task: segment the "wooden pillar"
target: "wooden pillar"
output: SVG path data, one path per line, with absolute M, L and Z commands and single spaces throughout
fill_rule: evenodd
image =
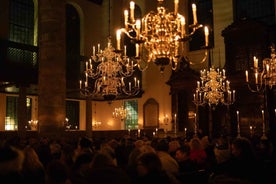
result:
M 40 135 L 47 136 L 60 136 L 64 131 L 64 123 L 66 115 L 66 39 L 65 16 L 66 18 L 65 9 L 65 0 L 39 0 L 38 6 L 39 24 L 39 71 L 38 104 L 38 116 Z
M 86 99 L 86 136 L 92 138 L 92 101 L 90 99 Z

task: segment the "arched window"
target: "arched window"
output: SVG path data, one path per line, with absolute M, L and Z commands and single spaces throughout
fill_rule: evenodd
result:
M 18 76 L 18 78 L 23 77 L 22 80 L 32 81 L 36 81 L 35 76 L 32 70 L 37 68 L 37 49 L 35 46 L 37 42 L 36 37 L 35 29 L 36 21 L 37 20 L 35 16 L 36 15 L 33 0 L 11 0 L 9 6 L 10 4 L 9 11 L 9 39 L 7 53 L 7 59 L 8 63 L 12 65 L 12 67 L 19 67 L 13 69 L 21 71 L 18 74 L 23 76 Z
M 136 100 L 127 100 L 129 101 L 124 101 L 124 108 L 128 110 L 129 117 L 128 115 L 125 122 L 125 128 L 128 129 L 138 129 L 138 101 Z
M 79 14 L 77 10 L 74 6 L 70 4 L 66 4 L 66 80 L 67 98 L 76 98 L 75 93 L 71 93 L 71 91 L 75 91 L 79 87 L 80 65 L 81 56 L 80 55 L 80 18 Z M 73 130 L 79 129 L 80 107 L 79 101 L 66 100 L 66 117 L 68 121 L 67 130 L 75 129 Z
M 76 9 L 73 5 L 69 4 L 66 4 L 66 79 L 66 83 L 67 89 L 78 89 L 79 80 L 80 72 L 80 18 L 78 13 Z

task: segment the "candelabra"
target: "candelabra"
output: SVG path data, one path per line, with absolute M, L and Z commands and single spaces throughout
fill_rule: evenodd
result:
M 262 63 L 262 67 L 259 67 L 259 61 L 257 57 L 255 55 L 253 58 L 253 66 L 251 69 L 253 72 L 249 74 L 248 70 L 245 71 L 246 81 L 249 90 L 254 93 L 259 93 L 263 95 L 264 99 L 264 110 L 262 110 L 262 122 L 263 126 L 262 131 L 262 135 L 261 139 L 267 139 L 266 134 L 266 130 L 267 120 L 268 122 L 270 118 L 269 111 L 272 111 L 271 110 L 268 106 L 268 99 L 267 90 L 272 89 L 276 84 L 276 58 L 275 45 L 270 46 L 271 51 L 270 58 L 265 58 Z M 251 79 L 253 78 L 254 80 Z
M 197 29 L 204 27 L 197 22 L 196 4 L 192 4 L 193 20 L 193 24 L 187 26 L 185 22 L 185 17 L 178 12 L 179 0 L 174 0 L 174 12 L 167 12 L 167 11 L 163 4 L 163 0 L 158 0 L 157 12 L 151 11 L 148 13 L 140 20 L 139 19 L 135 20 L 134 15 L 134 10 L 135 4 L 132 0 L 130 3 L 130 11 L 126 10 L 124 12 L 124 21 L 125 27 L 121 29 L 135 44 L 136 50 L 136 59 L 139 69 L 143 70 L 147 68 L 149 62 L 153 61 L 156 65 L 160 66 L 161 73 L 167 65 L 171 65 L 172 69 L 176 70 L 179 62 L 182 57 L 185 46 L 184 44 L 191 40 L 191 38 Z M 206 60 L 208 53 L 208 49 L 207 51 L 209 31 L 207 26 L 204 30 L 205 34 L 205 54 L 201 62 L 202 63 Z M 185 30 L 187 30 L 192 30 L 189 32 Z
M 254 82 L 251 81 L 249 77 L 249 73 L 247 69 L 245 72 L 246 78 L 246 82 L 250 91 L 253 92 L 264 92 L 264 91 L 267 85 L 268 86 L 271 88 L 276 85 L 276 58 L 275 45 L 271 46 L 271 58 L 267 58 L 263 59 L 262 68 L 260 67 L 259 66 L 258 58 L 255 56 L 253 58 L 253 68 L 250 68 L 253 70 L 254 78 L 255 78 Z
M 220 71 L 219 69 L 215 70 L 212 66 L 209 71 L 203 70 L 200 71 L 200 77 L 201 81 L 197 81 L 197 86 L 193 101 L 196 105 L 202 105 L 207 104 L 210 106 L 215 106 L 219 104 L 220 103 L 224 105 L 230 105 L 234 103 L 235 101 L 235 90 L 231 91 L 230 86 L 230 81 L 226 80 L 225 70 Z
M 230 86 L 230 81 L 226 80 L 226 72 L 224 69 L 222 70 L 211 67 L 209 71 L 203 70 L 200 71 L 200 77 L 201 81 L 197 81 L 197 86 L 196 91 L 193 98 L 193 101 L 196 106 L 196 112 L 198 115 L 198 106 L 202 106 L 206 104 L 208 104 L 210 109 L 209 110 L 209 136 L 211 139 L 212 135 L 213 128 L 212 117 L 212 108 L 213 108 L 219 104 L 219 103 L 223 105 L 228 105 L 227 106 L 229 110 L 229 105 L 233 104 L 235 102 L 236 98 L 235 90 L 231 91 Z M 195 116 L 195 124 L 197 127 L 197 122 L 198 116 Z M 195 131 L 195 137 L 196 135 L 197 131 L 196 133 Z
M 38 121 L 36 120 L 32 120 L 28 121 L 28 122 L 31 129 L 32 130 L 37 130 L 38 126 Z
M 93 46 L 93 53 L 90 59 L 86 62 L 85 71 L 85 81 L 80 80 L 80 91 L 81 95 L 85 96 L 102 97 L 106 100 L 113 100 L 119 95 L 136 96 L 140 91 L 140 81 L 135 77 L 133 78 L 134 82 L 130 82 L 130 78 L 131 78 L 134 72 L 134 66 L 133 62 L 127 57 L 126 52 L 126 47 L 124 47 L 124 50 L 115 50 L 111 43 L 111 39 L 109 37 L 108 40 L 107 47 L 102 51 L 98 43 L 97 54 L 95 46 Z M 128 81 L 128 85 L 125 84 L 126 80 Z
M 118 118 L 122 121 L 126 119 L 128 115 L 128 109 L 127 109 L 122 106 L 121 107 L 115 108 L 113 114 L 112 112 L 113 118 Z

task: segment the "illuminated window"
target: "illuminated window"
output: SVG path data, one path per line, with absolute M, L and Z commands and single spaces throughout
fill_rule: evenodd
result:
M 69 129 L 74 130 L 79 129 L 79 101 L 74 101 L 66 100 L 66 117 L 68 121 L 66 126 L 68 130 Z
M 10 3 L 9 27 L 9 41 L 16 43 L 12 45 L 8 48 L 8 58 L 10 62 L 17 63 L 23 63 L 26 65 L 36 66 L 37 62 L 37 54 L 31 46 L 34 46 L 36 42 L 34 34 L 35 27 L 34 6 L 33 0 L 11 0 Z
M 125 122 L 126 129 L 138 129 L 138 101 L 136 100 L 128 100 L 130 101 L 125 101 L 124 104 L 125 109 L 129 110 L 128 111 L 128 115 Z
M 18 97 L 16 96 L 7 96 L 6 99 L 6 109 L 5 126 L 5 130 L 18 130 L 18 115 L 17 117 L 18 111 Z M 30 120 L 31 120 L 32 103 L 32 99 L 31 98 L 27 98 L 26 101 L 27 113 L 27 119 Z

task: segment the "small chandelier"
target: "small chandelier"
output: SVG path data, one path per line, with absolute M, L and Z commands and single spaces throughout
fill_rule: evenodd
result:
M 249 76 L 248 70 L 245 71 L 246 78 L 246 82 L 250 91 L 253 92 L 263 92 L 266 86 L 268 86 L 271 88 L 276 85 L 276 58 L 275 45 L 271 46 L 271 58 L 266 58 L 263 60 L 262 67 L 263 68 L 259 67 L 258 58 L 254 56 L 253 59 L 253 68 L 252 68 L 255 80 L 252 82 L 250 82 L 249 78 L 248 74 Z
M 209 71 L 203 70 L 200 71 L 200 75 L 201 81 L 197 81 L 197 86 L 196 91 L 193 98 L 193 102 L 197 105 L 202 105 L 207 104 L 210 106 L 215 106 L 219 104 L 220 103 L 224 105 L 230 105 L 234 103 L 236 99 L 235 98 L 235 90 L 231 91 L 230 86 L 230 81 L 226 80 L 225 70 L 220 71 L 219 69 L 215 70 L 212 66 Z
M 122 107 L 115 108 L 113 113 L 112 114 L 113 118 L 117 118 L 121 120 L 122 121 L 126 119 L 128 115 L 128 110 L 123 107 L 125 106 L 120 106 Z
M 179 62 L 183 56 L 182 52 L 185 46 L 184 43 L 187 43 L 196 30 L 203 27 L 202 25 L 197 22 L 196 4 L 192 4 L 193 20 L 193 24 L 187 26 L 185 22 L 185 17 L 178 13 L 178 8 L 179 0 L 174 0 L 174 12 L 167 12 L 167 11 L 163 4 L 163 0 L 158 0 L 157 12 L 152 11 L 148 13 L 140 20 L 139 19 L 135 20 L 134 15 L 134 10 L 135 4 L 132 0 L 130 3 L 130 12 L 127 10 L 124 11 L 124 23 L 125 27 L 120 30 L 127 35 L 135 44 L 136 50 L 136 54 L 135 58 L 137 62 L 139 69 L 143 70 L 147 68 L 149 62 L 153 62 L 160 67 L 161 73 L 167 65 L 171 65 L 172 70 L 176 70 Z M 204 30 L 205 34 L 205 53 L 204 57 L 200 63 L 202 63 L 206 60 L 208 53 L 207 46 L 208 48 L 208 41 L 209 31 L 207 26 Z M 186 32 L 186 28 L 192 31 L 190 32 Z
M 97 52 L 95 46 L 93 46 L 93 53 L 90 59 L 86 62 L 85 71 L 85 81 L 80 80 L 80 94 L 87 97 L 90 96 L 97 98 L 102 98 L 109 101 L 114 100 L 117 96 L 122 95 L 133 96 L 137 95 L 140 91 L 140 81 L 135 77 L 131 78 L 134 72 L 134 66 L 133 61 L 130 61 L 126 54 L 126 47 L 124 47 L 124 51 L 119 50 L 114 48 L 111 43 L 111 39 L 109 37 L 108 40 L 107 47 L 102 51 L 98 43 Z M 131 83 L 131 79 L 133 80 Z

